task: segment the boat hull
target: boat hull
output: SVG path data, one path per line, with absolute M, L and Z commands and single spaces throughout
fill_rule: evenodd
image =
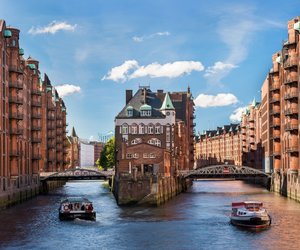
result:
M 59 212 L 59 219 L 62 220 L 73 220 L 77 218 L 87 220 L 92 220 L 92 221 L 96 220 L 96 212 L 84 213 L 63 213 Z
M 269 215 L 267 218 L 254 217 L 246 218 L 240 218 L 232 216 L 230 219 L 232 224 L 237 226 L 249 228 L 265 228 L 270 226 L 271 224 L 271 219 Z

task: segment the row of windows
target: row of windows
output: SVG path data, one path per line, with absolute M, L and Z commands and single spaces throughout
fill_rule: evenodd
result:
M 161 147 L 161 141 L 159 139 L 155 138 L 151 138 L 147 143 L 153 145 L 160 147 Z M 131 141 L 131 145 L 133 145 L 138 144 L 142 142 L 142 139 L 140 138 L 136 138 Z
M 163 126 L 159 124 L 154 125 L 150 124 L 151 125 L 145 126 L 144 124 L 140 124 L 138 125 L 134 124 L 130 126 L 127 124 L 123 124 L 120 128 L 120 133 L 123 134 L 162 134 L 163 132 Z M 171 128 L 167 127 L 167 131 L 171 130 L 169 129 Z
M 142 110 L 141 112 L 140 110 L 140 115 L 143 117 L 147 117 L 151 116 L 151 112 L 152 114 L 151 110 Z M 133 115 L 133 111 L 132 109 L 128 109 L 127 112 L 127 116 L 132 117 Z
M 127 154 L 126 155 L 126 159 L 138 159 L 139 157 L 139 153 L 132 153 L 134 154 L 129 153 Z M 143 153 L 142 157 L 146 159 L 147 158 L 156 158 L 156 155 L 153 153 Z

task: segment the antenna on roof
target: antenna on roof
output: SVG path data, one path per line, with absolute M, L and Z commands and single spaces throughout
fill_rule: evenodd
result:
M 150 89 L 150 85 L 139 85 L 139 89 Z

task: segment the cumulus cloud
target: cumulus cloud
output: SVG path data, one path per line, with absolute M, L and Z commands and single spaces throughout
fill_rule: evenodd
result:
M 145 40 L 153 38 L 159 36 L 169 36 L 170 34 L 170 32 L 167 31 L 163 32 L 159 32 L 155 33 L 145 36 L 139 36 L 141 37 L 135 36 L 132 38 L 134 42 L 143 42 Z
M 221 75 L 229 73 L 230 71 L 238 66 L 235 65 L 230 63 L 226 63 L 219 61 L 214 64 L 214 65 L 207 68 L 204 75 L 205 77 L 209 77 L 217 75 Z
M 102 79 L 103 80 L 112 80 L 117 82 L 118 81 L 124 82 L 128 77 L 129 73 L 132 69 L 136 69 L 140 66 L 138 66 L 138 62 L 135 60 L 127 60 L 129 61 L 125 61 L 122 65 L 112 68 Z
M 31 29 L 27 32 L 30 34 L 36 35 L 37 34 L 43 34 L 47 33 L 54 34 L 59 31 L 61 30 L 70 31 L 74 31 L 77 25 L 78 24 L 73 25 L 69 24 L 66 22 L 58 22 L 54 21 L 52 22 L 46 26 L 42 27 L 31 27 Z
M 202 94 L 198 95 L 194 102 L 196 106 L 204 108 L 213 107 L 227 106 L 238 102 L 238 100 L 236 96 L 230 93 L 219 93 L 221 94 L 214 95 L 210 95 Z
M 113 68 L 101 79 L 104 80 L 108 79 L 110 80 L 123 82 L 129 79 L 139 78 L 144 77 L 156 78 L 161 77 L 175 78 L 181 76 L 185 74 L 189 74 L 193 71 L 203 71 L 204 67 L 201 62 L 191 61 L 177 61 L 172 63 L 160 64 L 156 62 L 145 66 L 139 66 L 138 62 L 134 60 L 126 61 L 121 65 Z
M 243 113 L 245 113 L 247 107 L 240 107 L 236 109 L 235 109 L 232 114 L 231 114 L 229 118 L 231 120 L 229 121 L 236 122 L 240 122 L 241 120 L 241 116 L 242 118 Z
M 82 89 L 78 86 L 73 85 L 69 84 L 63 84 L 65 85 L 61 85 L 55 86 L 55 88 L 57 91 L 60 97 L 62 98 L 69 95 L 80 92 L 81 90 Z

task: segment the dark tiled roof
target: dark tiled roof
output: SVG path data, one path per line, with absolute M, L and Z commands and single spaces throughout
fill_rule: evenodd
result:
M 149 89 L 143 88 L 144 89 L 139 89 L 136 93 L 128 103 L 121 111 L 117 116 L 116 118 L 135 118 L 140 117 L 140 107 L 145 103 L 151 106 L 152 108 L 152 116 L 150 117 L 142 117 L 145 118 L 161 118 L 165 117 L 163 113 L 162 114 L 160 110 L 162 103 L 162 101 L 155 95 L 157 94 L 153 92 Z M 128 117 L 126 111 L 126 110 L 129 105 L 133 108 L 133 115 L 132 117 Z M 144 90 L 145 92 L 146 90 L 146 96 L 145 94 Z

